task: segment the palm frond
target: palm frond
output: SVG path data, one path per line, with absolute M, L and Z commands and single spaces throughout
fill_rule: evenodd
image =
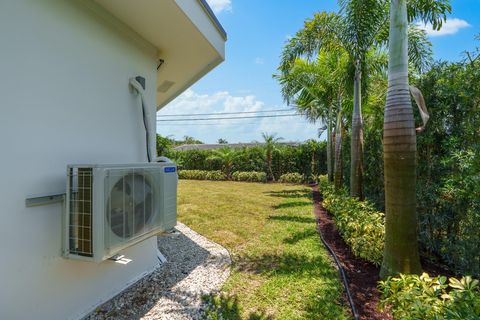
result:
M 428 39 L 425 30 L 421 29 L 415 24 L 410 24 L 408 30 L 408 50 L 409 62 L 417 71 L 421 73 L 426 71 L 432 61 L 433 54 L 432 53 L 432 45 Z
M 434 30 L 439 30 L 446 19 L 447 14 L 451 13 L 451 6 L 449 0 L 408 0 L 407 5 L 408 19 L 410 23 L 419 20 L 425 23 L 430 23 Z

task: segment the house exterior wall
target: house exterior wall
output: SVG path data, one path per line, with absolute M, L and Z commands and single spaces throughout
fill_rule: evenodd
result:
M 122 252 L 133 261 L 124 266 L 110 261 L 97 263 L 68 260 L 61 257 L 61 204 L 29 208 L 25 208 L 25 199 L 32 195 L 65 192 L 67 164 L 84 163 L 129 163 L 146 161 L 145 137 L 139 100 L 128 88 L 129 77 L 140 75 L 146 78 L 147 98 L 151 107 L 155 109 L 157 50 L 121 26 L 99 8 L 78 1 L 28 0 L 3 0 L 0 10 L 0 265 L 0 319 L 77 319 L 159 265 L 156 255 L 156 238 L 152 238 Z

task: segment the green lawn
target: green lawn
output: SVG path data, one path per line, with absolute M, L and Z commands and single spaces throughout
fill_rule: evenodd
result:
M 210 239 L 221 244 L 229 250 L 233 259 L 232 274 L 224 286 L 222 295 L 208 299 L 220 310 L 224 319 L 349 319 L 347 308 L 342 300 L 342 288 L 336 271 L 331 260 L 316 234 L 309 187 L 269 184 L 181 180 L 179 186 L 179 220 Z M 216 311 L 212 311 L 211 318 L 216 319 Z

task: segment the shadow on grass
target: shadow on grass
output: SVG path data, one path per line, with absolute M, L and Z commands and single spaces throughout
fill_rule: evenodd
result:
M 307 189 L 304 188 L 300 189 L 288 190 L 276 191 L 272 191 L 264 192 L 264 194 L 274 197 L 287 198 L 300 198 L 311 199 L 311 193 L 312 192 Z
M 234 267 L 236 271 L 255 274 L 274 275 L 307 274 L 314 272 L 319 276 L 330 276 L 332 275 L 330 262 L 320 256 L 310 257 L 294 253 L 272 254 L 267 253 L 258 256 L 252 255 L 246 255 L 239 258 L 236 262 Z
M 204 318 L 210 320 L 218 320 L 222 319 L 235 320 L 239 320 L 243 319 L 241 313 L 238 298 L 236 295 L 229 296 L 224 294 L 211 294 L 203 296 L 202 301 L 205 309 Z M 270 320 L 273 318 L 271 316 L 267 316 L 265 313 L 251 312 L 246 319 L 251 320 Z
M 284 239 L 283 242 L 287 244 L 295 244 L 300 241 L 307 239 L 313 236 L 317 236 L 317 231 L 314 229 L 306 229 L 308 230 L 298 232 Z
M 311 206 L 312 204 L 311 202 L 299 201 L 295 201 L 293 202 L 288 202 L 273 206 L 272 207 L 272 208 L 277 209 L 282 209 L 298 207 L 307 206 Z
M 269 216 L 268 219 L 270 220 L 283 221 L 290 222 L 309 223 L 314 223 L 317 221 L 313 218 L 296 216 L 289 216 L 283 215 L 281 216 Z

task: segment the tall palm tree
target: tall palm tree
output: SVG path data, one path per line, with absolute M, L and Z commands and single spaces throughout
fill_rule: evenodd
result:
M 279 141 L 283 140 L 283 138 L 281 137 L 276 137 L 276 134 L 269 134 L 265 132 L 261 133 L 265 143 L 266 160 L 269 177 L 275 182 L 275 178 L 272 169 L 272 163 L 273 153 Z
M 343 117 L 342 110 L 339 110 L 337 116 L 337 120 L 335 136 L 335 151 L 334 174 L 334 182 L 335 190 L 337 191 L 342 188 L 343 182 L 343 175 L 342 152 L 342 143 L 345 129 L 343 125 Z
M 351 153 L 350 192 L 353 197 L 363 198 L 362 179 L 363 130 L 362 107 L 362 91 L 365 91 L 367 82 L 361 80 L 369 77 L 365 64 L 367 53 L 374 48 L 379 48 L 387 42 L 388 30 L 388 2 L 384 0 L 338 0 L 341 8 L 340 14 L 328 13 L 324 12 L 315 14 L 314 18 L 306 21 L 305 25 L 284 47 L 280 69 L 284 72 L 288 72 L 295 60 L 301 56 L 311 56 L 317 54 L 319 50 L 325 50 L 335 52 L 340 48 L 346 51 L 349 55 L 351 65 L 354 70 L 353 78 L 354 98 L 351 131 Z M 439 16 L 445 13 L 443 3 L 449 0 L 409 0 L 410 21 L 418 18 L 436 22 Z M 430 51 L 428 47 L 429 42 L 425 40 L 419 41 L 418 37 L 426 37 L 424 32 L 420 32 L 413 23 L 409 28 L 416 32 L 411 33 L 417 41 L 410 49 L 418 51 L 410 55 L 411 59 L 418 58 L 424 61 L 428 60 Z M 417 67 L 425 64 L 421 62 L 416 62 Z
M 348 75 L 348 59 L 347 55 L 339 50 L 337 53 L 323 51 L 319 53 L 316 61 L 312 62 L 302 59 L 298 59 L 291 65 L 291 69 L 274 76 L 280 83 L 283 98 L 288 104 L 292 104 L 297 108 L 298 112 L 305 116 L 309 121 L 314 123 L 320 121 L 322 125 L 326 123 L 327 137 L 327 170 L 329 181 L 333 181 L 334 171 L 334 140 L 333 136 L 335 125 L 334 119 L 339 108 L 337 97 L 341 98 L 345 93 L 345 86 Z M 323 133 L 323 127 L 318 131 Z
M 408 79 L 408 57 L 409 53 L 407 36 L 408 30 L 408 17 L 407 0 L 391 0 L 390 11 L 389 52 L 388 85 L 384 121 L 384 137 L 383 141 L 384 151 L 385 201 L 386 212 L 384 257 L 380 274 L 382 278 L 400 273 L 421 273 L 421 267 L 419 257 L 417 235 L 416 195 L 416 133 Z M 435 28 L 440 28 L 442 20 L 438 21 L 433 19 L 432 23 Z M 426 20 L 434 18 L 427 15 Z

